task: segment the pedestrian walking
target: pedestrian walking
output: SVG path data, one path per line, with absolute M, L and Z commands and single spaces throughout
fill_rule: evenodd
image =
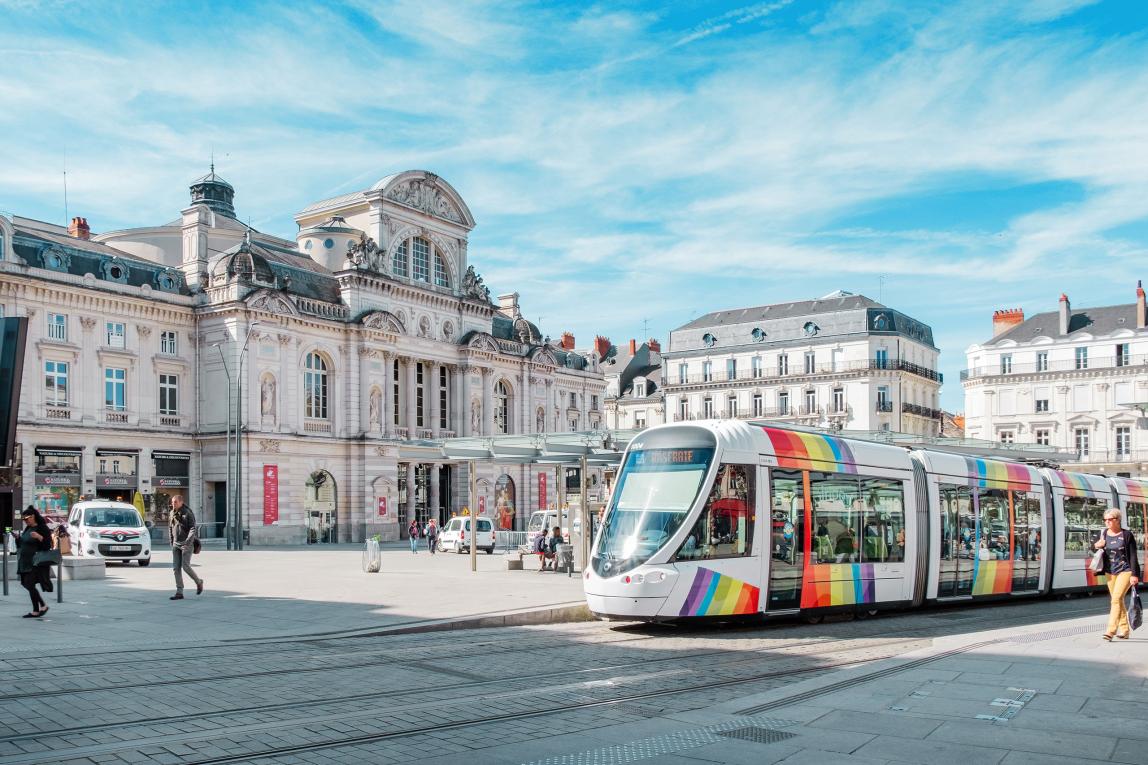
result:
M 409 539 L 411 554 L 417 554 L 418 542 L 420 535 L 419 525 L 416 519 L 412 519 L 407 529 Z
M 32 605 L 32 611 L 24 615 L 23 618 L 38 618 L 46 614 L 49 608 L 36 588 L 38 584 L 46 591 L 52 591 L 49 566 L 35 567 L 34 560 L 37 552 L 46 551 L 52 548 L 51 533 L 45 520 L 33 505 L 29 505 L 22 514 L 24 529 L 16 540 L 18 546 L 17 557 L 17 571 L 21 584 L 28 591 Z
M 183 574 L 185 571 L 196 584 L 197 595 L 202 594 L 204 587 L 204 580 L 192 569 L 192 558 L 199 545 L 195 516 L 184 504 L 183 496 L 177 495 L 172 498 L 172 509 L 169 522 L 173 557 L 173 565 L 176 588 L 176 592 L 169 600 L 179 600 L 184 598 L 183 592 L 184 586 Z
M 1119 509 L 1110 508 L 1103 513 L 1105 529 L 1093 546 L 1095 550 L 1103 550 L 1103 566 L 1101 572 L 1107 576 L 1107 584 L 1111 598 L 1109 619 L 1106 631 L 1103 635 L 1103 640 L 1110 641 L 1114 638 L 1129 639 L 1131 628 L 1124 599 L 1129 588 L 1137 585 L 1140 579 L 1140 569 L 1134 536 L 1129 530 L 1122 528 Z
M 436 551 L 439 534 L 439 530 L 435 520 L 432 518 L 429 519 L 425 529 L 425 534 L 427 539 L 428 547 L 430 554 L 434 555 Z

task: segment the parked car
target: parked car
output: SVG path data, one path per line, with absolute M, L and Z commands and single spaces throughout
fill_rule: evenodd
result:
M 450 519 L 440 532 L 439 539 L 439 549 L 446 551 L 451 550 L 458 553 L 469 552 L 471 524 L 471 518 L 455 517 Z M 477 549 L 483 549 L 488 554 L 493 554 L 495 547 L 495 536 L 493 522 L 490 518 L 480 517 L 477 520 Z
M 149 532 L 135 507 L 130 504 L 107 500 L 85 500 L 73 505 L 68 516 L 68 529 L 75 555 L 82 557 L 99 557 L 126 562 L 135 561 L 141 566 L 149 566 L 151 559 L 151 541 Z

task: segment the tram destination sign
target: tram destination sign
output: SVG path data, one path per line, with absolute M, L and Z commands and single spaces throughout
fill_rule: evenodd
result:
M 635 453 L 635 466 L 650 467 L 662 465 L 706 464 L 712 455 L 712 449 L 699 449 L 671 449 L 640 451 Z

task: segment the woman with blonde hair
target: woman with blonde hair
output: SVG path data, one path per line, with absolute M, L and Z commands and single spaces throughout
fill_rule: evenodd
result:
M 1103 639 L 1110 642 L 1112 638 L 1129 639 L 1131 630 L 1124 599 L 1130 587 L 1137 585 L 1140 579 L 1140 569 L 1134 536 L 1129 530 L 1122 528 L 1120 511 L 1110 507 L 1103 514 L 1105 529 L 1094 544 L 1094 549 L 1103 551 L 1101 573 L 1105 574 L 1111 599 L 1109 621 Z

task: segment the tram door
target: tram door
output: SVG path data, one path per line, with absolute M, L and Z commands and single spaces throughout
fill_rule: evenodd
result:
M 772 473 L 770 508 L 771 527 L 769 559 L 768 611 L 800 608 L 805 558 L 804 522 L 807 473 L 801 471 L 774 469 Z
M 974 558 L 977 554 L 978 541 L 977 536 L 976 511 L 970 487 L 942 484 L 939 487 L 942 533 L 938 591 L 938 597 L 968 596 L 972 595 Z

